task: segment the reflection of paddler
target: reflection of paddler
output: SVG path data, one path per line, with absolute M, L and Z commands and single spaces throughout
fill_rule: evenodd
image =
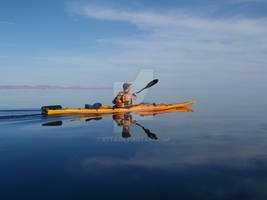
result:
M 117 125 L 119 126 L 123 126 L 122 131 L 122 136 L 123 138 L 127 138 L 131 137 L 130 132 L 130 128 L 131 124 L 135 124 L 136 122 L 132 120 L 132 115 L 129 113 L 117 113 L 113 115 L 113 120 L 116 121 Z
M 127 138 L 131 137 L 130 132 L 130 126 L 123 126 L 122 132 L 122 136 L 123 138 Z

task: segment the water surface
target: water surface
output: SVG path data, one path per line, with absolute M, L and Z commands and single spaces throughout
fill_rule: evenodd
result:
M 150 138 L 141 127 L 134 124 L 130 126 L 130 137 L 123 137 L 122 130 L 110 116 L 97 120 L 75 120 L 84 116 L 67 116 L 47 117 L 40 115 L 39 108 L 43 105 L 61 104 L 66 107 L 80 107 L 87 103 L 101 102 L 110 104 L 112 94 L 111 90 L 5 90 L 0 90 L 1 97 L 0 102 L 0 178 L 1 196 L 5 199 L 103 199 L 111 198 L 122 199 L 135 199 L 139 198 L 156 199 L 267 199 L 267 171 L 267 95 L 259 90 L 215 89 L 152 89 L 145 98 L 145 102 L 172 103 L 195 99 L 197 103 L 191 107 L 195 112 L 182 112 L 163 114 L 147 117 L 132 115 L 133 120 L 137 122 L 157 136 L 157 140 Z M 41 126 L 45 123 L 61 122 L 54 126 Z

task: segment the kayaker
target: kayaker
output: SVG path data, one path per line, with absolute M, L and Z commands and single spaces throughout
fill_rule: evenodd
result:
M 123 86 L 123 92 L 119 92 L 117 96 L 114 98 L 113 102 L 115 105 L 115 107 L 119 108 L 128 107 L 132 105 L 132 101 L 137 99 L 136 93 L 130 94 L 131 84 L 127 83 L 124 83 Z

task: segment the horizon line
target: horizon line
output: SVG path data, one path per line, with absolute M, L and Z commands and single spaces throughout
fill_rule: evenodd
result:
M 112 89 L 114 88 L 108 87 L 89 87 L 73 86 L 65 86 L 49 85 L 0 85 L 0 89 L 70 89 L 81 90 L 98 89 L 105 89 L 107 90 Z

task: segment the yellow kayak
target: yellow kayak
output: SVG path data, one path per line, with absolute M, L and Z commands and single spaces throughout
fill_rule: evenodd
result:
M 155 111 L 159 111 L 168 110 L 174 108 L 186 108 L 196 102 L 194 101 L 191 101 L 187 102 L 172 104 L 135 104 L 128 108 L 113 108 L 112 106 L 95 109 L 74 108 L 70 108 L 62 109 L 61 106 L 46 106 L 42 107 L 42 114 L 50 115 L 67 114 L 103 114 L 108 113 L 129 112 L 136 112 Z

